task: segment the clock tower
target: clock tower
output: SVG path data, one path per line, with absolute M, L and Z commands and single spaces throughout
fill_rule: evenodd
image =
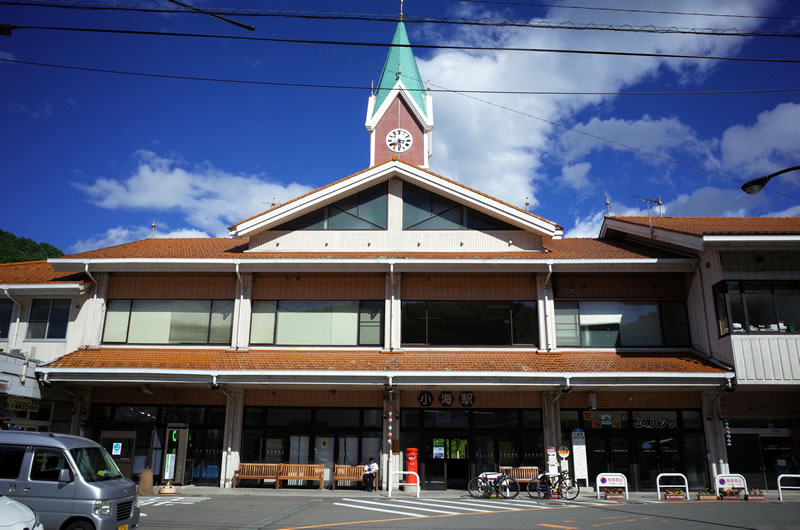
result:
M 370 135 L 370 167 L 396 156 L 402 160 L 424 168 L 428 168 L 428 160 L 432 153 L 432 139 L 433 117 L 432 98 L 424 86 L 408 38 L 403 22 L 399 21 L 380 79 L 378 86 L 369 99 L 365 126 Z

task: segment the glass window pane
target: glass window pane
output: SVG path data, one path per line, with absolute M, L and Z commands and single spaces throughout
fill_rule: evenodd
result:
M 522 427 L 533 427 L 537 429 L 541 429 L 541 411 L 537 410 L 522 410 Z
M 631 303 L 627 302 L 620 304 L 622 311 L 622 317 L 620 323 L 620 346 L 658 346 L 662 345 L 658 304 L 652 303 Z
M 128 326 L 131 306 L 131 300 L 109 300 L 106 313 L 106 320 L 104 329 L 103 342 L 112 343 L 123 343 L 127 341 Z
M 447 230 L 460 229 L 462 226 L 462 207 L 459 205 L 445 209 L 419 224 L 413 227 L 413 229 L 428 230 Z
M 287 222 L 274 228 L 274 230 L 284 230 L 288 231 L 295 230 L 321 230 L 325 228 L 325 214 L 326 208 L 324 207 L 318 210 L 302 216 L 296 219 Z
M 579 314 L 578 302 L 562 302 L 556 301 L 555 306 L 556 347 L 573 346 L 580 346 L 580 335 Z
M 47 321 L 49 316 L 51 299 L 34 299 L 32 302 L 29 319 L 31 321 Z
M 744 301 L 746 309 L 748 321 L 748 330 L 752 332 L 778 332 L 778 326 L 770 284 L 763 282 L 744 282 Z
M 277 301 L 260 301 L 253 301 L 250 342 L 254 344 L 274 344 L 274 339 L 275 318 Z
M 331 334 L 331 306 L 329 302 L 285 301 L 278 302 L 277 333 L 276 343 L 284 345 L 329 345 Z
M 305 408 L 269 408 L 267 415 L 267 427 L 311 426 L 311 409 Z
M 702 429 L 702 425 L 701 416 L 699 411 L 681 411 L 680 414 L 681 414 L 682 424 L 683 429 Z
M 361 203 L 359 207 L 359 217 L 374 224 L 376 227 L 387 228 L 388 204 L 388 182 L 381 186 L 377 186 L 361 194 Z
M 423 189 L 412 185 L 403 181 L 403 229 L 409 229 L 432 216 L 431 209 L 431 194 Z
M 432 345 L 511 345 L 510 312 L 510 302 L 482 301 L 427 301 L 428 315 L 428 343 Z
M 402 301 L 401 312 L 401 342 L 404 344 L 427 344 L 426 319 L 426 303 L 423 301 Z
M 620 304 L 616 302 L 579 302 L 580 316 L 581 342 L 584 347 L 615 347 L 619 340 L 620 323 L 622 318 Z
M 170 321 L 169 342 L 175 344 L 187 344 L 208 343 L 209 318 L 211 301 L 205 300 L 174 300 L 172 303 L 172 312 Z
M 746 331 L 745 325 L 744 308 L 742 301 L 739 282 L 727 282 L 726 286 L 728 302 L 730 310 L 730 315 L 731 329 L 733 333 L 745 333 Z
M 364 409 L 364 427 L 382 427 L 382 409 Z
M 774 282 L 774 295 L 778 321 L 780 332 L 796 333 L 800 332 L 800 283 L 794 282 Z
M 172 302 L 168 300 L 133 300 L 129 327 L 128 342 L 135 344 L 167 344 L 169 339 Z
M 522 301 L 520 302 L 512 302 L 512 323 L 514 339 L 512 343 L 517 344 L 536 345 L 538 342 L 538 323 L 536 301 Z
M 26 450 L 26 446 L 18 446 L 4 445 L 0 447 L 0 479 L 8 479 L 15 480 L 19 477 L 23 460 Z
M 47 334 L 47 339 L 62 339 L 66 338 L 67 328 L 70 314 L 71 304 L 71 299 L 52 299 Z
M 13 303 L 10 301 L 0 301 L 0 339 L 8 339 L 9 333 L 10 324 L 14 307 Z
M 473 424 L 475 428 L 517 429 L 519 426 L 519 420 L 518 411 L 514 409 L 500 409 L 496 410 L 472 410 L 473 420 Z
M 332 206 L 330 207 L 329 228 L 331 230 L 369 230 L 377 228 L 370 223 L 354 215 L 342 211 Z
M 330 427 L 345 427 L 358 428 L 360 424 L 360 410 L 356 408 L 349 408 L 345 409 L 335 408 L 318 408 L 315 412 L 315 421 L 318 429 L 324 429 Z
M 664 345 L 669 346 L 691 346 L 691 338 L 689 329 L 688 316 L 687 310 L 684 302 L 662 302 L 660 308 L 661 312 L 662 326 L 664 333 Z
M 336 302 L 330 302 L 331 306 L 331 332 L 329 344 L 334 345 L 358 345 L 359 317 L 359 301 L 338 301 Z
M 725 297 L 724 284 L 720 283 L 713 287 L 713 292 L 718 330 L 719 337 L 728 334 L 730 331 L 728 320 L 727 306 Z
M 378 345 L 382 344 L 381 327 L 382 316 L 384 305 L 384 300 L 378 300 L 374 301 L 362 301 L 360 305 L 359 326 L 359 345 Z
M 476 230 L 518 230 L 516 227 L 482 213 L 476 210 L 469 208 L 465 208 L 466 212 L 466 228 Z
M 209 344 L 230 344 L 232 335 L 232 326 L 234 307 L 234 302 L 227 300 L 215 300 L 212 302 L 211 325 L 209 340 Z
M 30 476 L 30 480 L 57 482 L 59 474 L 61 469 L 70 469 L 69 465 L 63 452 L 57 449 L 41 448 L 36 448 L 33 455 Z
M 44 339 L 46 334 L 47 326 L 47 322 L 29 322 L 26 338 L 31 339 Z

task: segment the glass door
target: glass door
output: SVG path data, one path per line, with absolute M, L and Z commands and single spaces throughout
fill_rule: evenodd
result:
M 450 438 L 445 440 L 445 444 L 446 454 L 445 458 L 446 474 L 446 487 L 450 489 L 466 489 L 469 474 L 468 445 L 467 439 L 461 438 Z

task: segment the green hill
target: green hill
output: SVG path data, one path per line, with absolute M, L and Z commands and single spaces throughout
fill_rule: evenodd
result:
M 12 233 L 0 230 L 0 263 L 5 263 L 27 261 L 39 260 L 62 256 L 64 255 L 63 251 L 47 243 L 38 243 L 28 238 L 18 237 Z

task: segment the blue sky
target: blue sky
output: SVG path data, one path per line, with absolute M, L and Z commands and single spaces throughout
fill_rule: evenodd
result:
M 364 128 L 368 91 L 277 87 L 135 77 L 0 62 L 0 170 L 5 190 L 0 228 L 57 246 L 69 253 L 147 237 L 154 217 L 160 236 L 226 235 L 226 226 L 286 200 L 365 168 L 369 162 L 368 136 Z M 750 197 L 738 190 L 742 181 L 800 163 L 800 92 L 716 95 L 609 96 L 477 94 L 481 101 L 454 93 L 433 93 L 435 122 L 430 169 L 518 205 L 530 202 L 531 210 L 564 226 L 567 236 L 596 237 L 609 194 L 612 215 L 640 215 L 645 204 L 631 195 L 663 199 L 667 215 L 800 215 L 800 171 L 772 180 L 766 192 Z M 18 29 L 0 40 L 0 58 L 113 70 L 248 80 L 363 86 L 377 80 L 388 49 Z M 514 90 L 607 92 L 733 90 L 800 88 L 800 64 L 506 52 L 416 49 L 415 53 L 425 81 L 452 90 Z M 557 2 L 548 4 L 601 6 L 785 18 L 781 19 L 674 15 L 564 9 L 446 0 L 406 1 L 406 15 L 690 28 L 713 28 L 800 33 L 800 4 L 773 0 L 736 0 Z M 412 44 L 425 44 L 607 50 L 743 57 L 800 58 L 798 38 L 740 37 L 462 26 L 406 23 Z M 107 12 L 0 6 L 0 24 L 123 29 L 304 39 L 390 42 L 395 23 L 241 17 L 258 28 L 253 33 L 202 15 Z M 194 4 L 204 7 L 397 14 L 398 1 L 202 1 Z M 550 121 L 680 162 L 676 164 L 552 125 Z M 171 6 L 167 2 L 120 0 L 123 5 Z M 687 167 L 694 166 L 730 177 L 724 178 Z

